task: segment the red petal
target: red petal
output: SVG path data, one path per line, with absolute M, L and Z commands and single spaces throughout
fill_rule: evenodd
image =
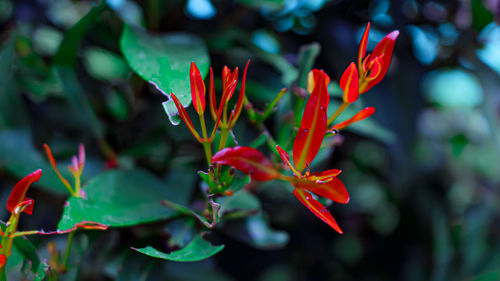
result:
M 338 176 L 342 171 L 343 170 L 335 169 L 332 169 L 324 171 L 321 172 L 313 173 L 307 177 L 310 180 L 316 181 L 319 180 L 326 180 L 330 178 Z
M 195 137 L 199 142 L 202 142 L 202 140 L 198 133 L 196 131 L 190 118 L 185 109 L 181 103 L 175 95 L 176 94 L 171 93 L 171 96 L 177 109 L 179 113 L 181 118 L 187 126 L 188 128 Z
M 373 107 L 366 107 L 356 114 L 351 118 L 347 120 L 337 124 L 330 128 L 329 130 L 331 130 L 335 129 L 340 130 L 356 122 L 360 121 L 369 117 L 375 113 L 375 108 Z
M 317 183 L 321 181 L 300 180 L 295 183 L 295 187 L 304 189 L 314 193 L 318 195 L 329 199 L 338 203 L 347 204 L 349 201 L 349 195 L 343 183 L 336 177 L 330 177 L 327 182 L 321 183 Z
M 206 91 L 204 82 L 200 72 L 194 62 L 192 61 L 190 71 L 190 79 L 192 99 L 195 110 L 200 114 L 204 113 L 205 107 L 205 91 Z
M 280 173 L 274 168 L 269 160 L 259 151 L 251 147 L 239 146 L 235 147 L 225 148 L 216 153 L 212 158 L 212 163 L 214 163 L 233 166 L 245 174 L 250 174 L 253 180 L 266 181 L 278 178 L 280 177 Z
M 4 255 L 0 254 L 0 268 L 1 268 L 5 265 L 6 261 L 6 257 Z
M 210 67 L 210 73 L 209 90 L 210 108 L 213 119 L 215 120 L 217 115 L 216 113 L 217 111 L 217 106 L 215 93 L 214 78 L 212 67 Z
M 308 88 L 307 88 L 310 93 L 312 93 L 316 84 L 316 81 L 321 78 L 320 77 L 320 76 L 324 76 L 324 72 L 321 70 L 317 69 L 313 69 L 309 72 L 308 77 Z M 325 78 L 325 84 L 328 88 L 329 81 L 330 83 L 330 79 L 327 75 Z
M 354 62 L 352 62 L 343 74 L 340 80 L 340 86 L 344 92 L 343 97 L 343 101 L 347 103 L 352 103 L 357 100 L 359 96 L 358 71 Z
M 362 60 L 364 57 L 366 53 L 366 51 L 368 39 L 370 27 L 370 22 L 368 22 L 362 37 L 360 43 L 358 54 L 358 67 L 362 68 Z
M 16 206 L 22 202 L 27 200 L 26 193 L 29 187 L 33 182 L 38 182 L 42 174 L 42 170 L 39 169 L 28 175 L 19 181 L 12 190 L 7 202 L 7 208 L 9 212 L 13 212 Z M 33 203 L 34 203 L 33 199 L 27 199 L 33 202 L 23 211 L 31 215 L 33 210 Z
M 315 82 L 314 90 L 313 91 L 307 102 L 299 130 L 296 135 L 293 147 L 293 158 L 297 170 L 302 171 L 316 156 L 320 148 L 327 126 L 327 112 L 329 96 L 326 86 L 325 80 L 330 79 L 325 73 L 321 71 L 321 75 L 317 75 L 318 78 Z
M 239 71 L 238 67 L 236 67 L 230 76 L 227 77 L 227 81 L 226 82 L 223 86 L 223 96 L 227 91 L 228 93 L 227 101 L 229 101 L 231 98 L 236 88 L 236 86 L 238 78 L 238 71 Z
M 234 115 L 233 113 L 230 122 L 232 128 L 234 126 L 240 115 L 243 107 L 243 103 L 245 95 L 245 89 L 247 72 L 250 61 L 251 60 L 248 60 L 245 67 L 242 79 L 241 88 L 240 86 L 240 91 L 237 103 L 234 110 Z
M 289 165 L 289 162 L 290 158 L 289 154 L 278 145 L 276 145 L 276 148 L 282 160 L 282 161 L 285 165 Z
M 312 212 L 336 231 L 341 234 L 344 232 L 340 228 L 335 220 L 325 207 L 323 205 L 313 198 L 311 194 L 299 188 L 295 188 L 293 193 L 302 204 L 304 205 Z
M 381 63 L 381 69 L 380 73 L 377 78 L 372 80 L 368 82 L 367 86 L 363 89 L 361 93 L 368 91 L 372 87 L 380 82 L 388 71 L 391 61 L 395 42 L 399 34 L 399 30 L 395 30 L 384 37 L 376 46 L 374 50 L 371 55 L 372 60 L 382 55 L 383 55 Z

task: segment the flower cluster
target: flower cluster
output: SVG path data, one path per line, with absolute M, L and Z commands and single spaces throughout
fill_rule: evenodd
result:
M 309 166 L 319 152 L 323 140 L 327 132 L 343 129 L 353 123 L 364 119 L 372 115 L 375 111 L 373 107 L 365 108 L 346 121 L 330 126 L 338 115 L 349 105 L 358 100 L 359 95 L 364 93 L 382 80 L 390 65 L 393 48 L 399 31 L 393 31 L 382 39 L 375 48 L 372 54 L 365 56 L 369 30 L 369 23 L 361 40 L 358 58 L 358 66 L 352 62 L 340 78 L 340 85 L 343 91 L 343 103 L 331 117 L 327 118 L 327 112 L 329 101 L 329 95 L 327 87 L 330 81 L 329 76 L 321 70 L 314 69 L 310 72 L 308 82 L 308 89 L 311 93 L 305 107 L 303 116 L 293 144 L 292 156 L 294 165 L 292 165 L 289 154 L 278 145 L 276 148 L 283 162 L 292 171 L 293 176 L 282 175 L 263 154 L 254 148 L 241 146 L 223 149 L 213 156 L 212 163 L 230 165 L 246 174 L 250 174 L 254 180 L 263 181 L 278 179 L 290 182 L 294 187 L 293 193 L 298 199 L 303 204 L 317 216 L 338 232 L 342 234 L 342 231 L 332 216 L 320 202 L 315 199 L 311 193 L 327 198 L 335 202 L 346 204 L 349 200 L 349 195 L 344 185 L 337 177 L 342 171 L 334 169 L 313 173 L 309 171 Z

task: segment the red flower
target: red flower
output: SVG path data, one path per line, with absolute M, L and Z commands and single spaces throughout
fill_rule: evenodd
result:
M 369 32 L 370 27 L 370 23 L 368 23 L 361 40 L 358 53 L 358 68 L 360 84 L 359 85 L 359 93 L 362 94 L 366 92 L 381 81 L 387 72 L 391 62 L 395 42 L 399 34 L 398 30 L 393 31 L 384 37 L 376 46 L 372 53 L 366 56 L 366 51 Z
M 244 71 L 239 97 L 235 107 L 230 113 L 229 120 L 227 117 L 227 103 L 233 95 L 237 84 L 238 76 L 238 67 L 232 73 L 229 68 L 224 67 L 222 76 L 223 84 L 223 94 L 219 105 L 217 108 L 215 93 L 214 78 L 212 68 L 210 68 L 209 98 L 210 102 L 210 111 L 215 123 L 214 127 L 209 138 L 206 133 L 204 117 L 205 107 L 205 100 L 206 88 L 199 70 L 194 62 L 191 63 L 190 74 L 191 94 L 194 107 L 200 118 L 203 133 L 202 136 L 197 132 L 186 110 L 174 93 L 170 93 L 181 118 L 195 138 L 201 143 L 206 142 L 212 142 L 218 127 L 222 124 L 226 126 L 230 129 L 235 125 L 236 121 L 241 113 L 244 99 L 246 74 L 250 60 L 248 61 Z
M 315 158 L 319 150 L 326 131 L 327 123 L 327 117 L 326 112 L 329 100 L 327 85 L 330 79 L 323 71 L 313 70 L 308 88 L 312 89 L 312 93 L 306 105 L 300 128 L 296 136 L 293 147 L 293 157 L 295 168 L 291 163 L 289 154 L 277 145 L 276 148 L 282 160 L 293 172 L 293 177 L 281 175 L 272 165 L 270 161 L 260 152 L 253 148 L 240 146 L 221 150 L 212 157 L 212 163 L 230 165 L 249 175 L 254 179 L 263 181 L 275 179 L 280 179 L 288 181 L 295 187 L 293 193 L 297 198 L 303 204 L 317 216 L 341 234 L 342 231 L 332 216 L 321 203 L 314 199 L 309 192 L 322 196 L 336 202 L 346 204 L 349 200 L 349 196 L 345 187 L 337 177 L 342 171 L 334 169 L 317 173 L 303 172 Z

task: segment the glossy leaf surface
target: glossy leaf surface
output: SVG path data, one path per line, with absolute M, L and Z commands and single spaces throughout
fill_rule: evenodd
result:
M 233 166 L 245 174 L 250 174 L 253 180 L 264 181 L 275 179 L 280 176 L 279 172 L 274 168 L 269 160 L 259 151 L 251 147 L 241 146 L 225 148 L 216 153 L 212 158 L 212 163 L 227 165 Z
M 349 202 L 349 195 L 344 185 L 336 176 L 322 180 L 313 181 L 311 180 L 303 180 L 299 181 L 294 184 L 297 188 L 301 188 L 312 192 L 318 195 L 329 199 L 338 203 L 345 204 Z M 312 178 L 313 180 L 315 176 L 313 174 Z
M 180 262 L 191 262 L 198 261 L 209 258 L 214 255 L 221 251 L 224 247 L 224 245 L 215 246 L 203 239 L 201 235 L 198 235 L 184 248 L 180 250 L 169 253 L 165 253 L 158 250 L 150 246 L 143 248 L 131 248 L 143 254 L 153 257 L 168 260 Z
M 295 166 L 301 172 L 316 156 L 319 150 L 325 134 L 327 126 L 327 115 L 328 101 L 329 97 L 325 82 L 329 78 L 323 71 L 322 75 L 316 74 L 317 78 L 314 83 L 314 89 L 307 102 L 299 130 L 296 135 L 293 147 L 293 158 Z
M 161 204 L 161 199 L 167 199 L 181 204 L 186 202 L 188 195 L 179 189 L 169 186 L 164 182 L 148 172 L 138 169 L 132 171 L 118 170 L 114 170 L 100 174 L 88 182 L 84 189 L 87 194 L 87 199 L 71 197 L 64 208 L 62 219 L 61 219 L 58 226 L 59 230 L 67 230 L 84 221 L 90 221 L 115 227 L 127 226 L 169 218 L 175 214 L 175 212 Z M 186 185 L 181 187 L 185 189 Z
M 9 197 L 7 201 L 7 209 L 11 212 L 13 212 L 17 205 L 24 201 L 28 200 L 32 202 L 24 210 L 24 212 L 31 215 L 33 211 L 34 200 L 26 197 L 27 190 L 33 182 L 38 182 L 42 174 L 42 170 L 39 169 L 26 176 L 22 179 L 16 184 L 11 192 Z
M 295 188 L 293 193 L 302 204 L 304 205 L 312 212 L 336 231 L 341 234 L 343 233 L 335 220 L 328 211 L 323 205 L 313 198 L 311 194 L 299 188 Z
M 135 27 L 125 25 L 120 41 L 121 49 L 128 63 L 135 72 L 144 79 L 155 84 L 159 89 L 165 93 L 174 92 L 184 106 L 188 106 L 191 102 L 191 95 L 189 79 L 188 80 L 191 61 L 195 61 L 202 74 L 204 75 L 208 74 L 209 62 L 208 52 L 204 43 L 200 38 L 192 34 L 186 33 L 166 33 L 159 35 L 154 35 Z M 174 108 L 166 106 L 169 111 Z M 175 114 L 175 112 L 168 112 L 168 114 Z
M 381 60 L 381 68 L 380 72 L 378 76 L 368 82 L 367 86 L 363 89 L 363 93 L 367 91 L 372 87 L 380 82 L 383 78 L 387 72 L 391 63 L 392 55 L 396 40 L 400 32 L 396 30 L 390 33 L 383 38 L 376 46 L 374 50 L 371 55 L 370 60 L 373 60 L 380 56 Z

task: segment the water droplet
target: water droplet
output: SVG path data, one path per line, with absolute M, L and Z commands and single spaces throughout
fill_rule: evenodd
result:
M 306 133 L 310 130 L 307 129 L 303 129 L 303 132 Z

